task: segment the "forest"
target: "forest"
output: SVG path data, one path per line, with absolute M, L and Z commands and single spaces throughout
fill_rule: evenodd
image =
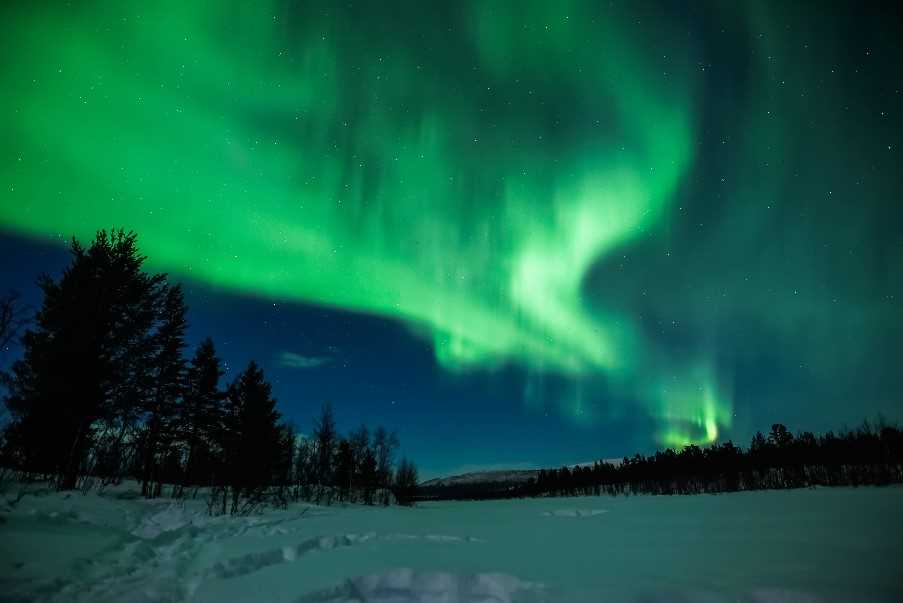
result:
M 166 275 L 146 272 L 134 232 L 100 230 L 88 246 L 71 241 L 71 261 L 58 280 L 43 274 L 38 281 L 43 297 L 41 307 L 31 315 L 11 293 L 0 306 L 0 340 L 5 346 L 18 339 L 23 353 L 2 376 L 7 414 L 0 442 L 0 472 L 12 479 L 49 481 L 57 490 L 92 490 L 131 479 L 139 481 L 142 496 L 184 498 L 208 492 L 208 511 L 212 514 L 248 514 L 264 505 L 283 505 L 301 499 L 326 505 L 336 501 L 370 504 L 411 503 L 418 470 L 407 458 L 395 463 L 399 443 L 396 435 L 380 425 L 372 430 L 363 425 L 344 436 L 338 432 L 331 406 L 324 405 L 309 437 L 301 437 L 280 413 L 263 369 L 253 359 L 230 383 L 222 383 L 226 372 L 211 338 L 204 339 L 189 358 L 186 352 L 187 309 L 181 285 L 170 283 Z
M 903 482 L 903 431 L 879 419 L 874 425 L 865 420 L 859 428 L 817 436 L 810 432 L 792 433 L 782 424 L 774 424 L 768 434 L 756 433 L 747 449 L 743 449 L 728 441 L 704 447 L 689 445 L 679 450 L 665 449 L 650 455 L 635 454 L 616 463 L 599 461 L 589 465 L 539 470 L 536 477 L 520 484 L 498 483 L 482 483 L 421 490 L 417 496 L 419 500 L 516 498 L 520 497 L 651 494 L 660 495 L 716 493 L 752 490 L 800 488 L 820 486 L 879 486 Z

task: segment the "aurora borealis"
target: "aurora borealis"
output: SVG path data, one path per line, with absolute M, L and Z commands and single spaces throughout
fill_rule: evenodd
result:
M 894 21 L 841 4 L 828 11 L 766 3 L 606 3 L 590 2 L 196 3 L 130 2 L 6 6 L 3 10 L 0 115 L 0 223 L 8 236 L 36 242 L 91 236 L 98 227 L 122 226 L 136 230 L 153 267 L 215 292 L 296 306 L 296 312 L 341 311 L 368 321 L 374 317 L 400 325 L 433 353 L 439 385 L 476 379 L 503 383 L 481 394 L 489 405 L 517 399 L 509 420 L 547 415 L 570 430 L 597 430 L 635 416 L 636 433 L 624 440 L 639 446 L 702 443 L 767 427 L 762 420 L 810 422 L 805 428 L 828 428 L 878 412 L 900 419 L 900 306 L 903 247 L 899 154 L 900 60 Z M 296 361 L 296 370 L 336 370 L 333 362 Z M 296 352 L 280 343 L 272 358 Z M 430 395 L 411 394 L 429 409 Z

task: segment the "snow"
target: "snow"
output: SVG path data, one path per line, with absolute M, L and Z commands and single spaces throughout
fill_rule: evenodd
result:
M 544 511 L 541 515 L 548 517 L 562 517 L 577 518 L 592 517 L 609 512 L 605 509 L 586 509 L 582 508 L 580 509 L 559 509 L 551 511 Z
M 251 517 L 208 517 L 202 498 L 177 505 L 169 500 L 145 501 L 135 496 L 135 484 L 127 484 L 99 495 L 37 491 L 18 498 L 15 484 L 0 495 L 0 601 L 115 601 L 452 603 L 727 602 L 761 603 L 903 601 L 903 488 L 825 489 L 675 497 L 599 497 L 424 503 L 412 509 L 352 506 L 319 507 L 301 504 Z
M 518 593 L 539 589 L 540 585 L 534 585 L 503 574 L 477 574 L 460 577 L 453 574 L 440 572 L 416 572 L 409 568 L 401 568 L 381 574 L 370 575 L 352 579 L 338 587 L 303 597 L 301 601 L 306 602 L 342 603 L 365 600 L 369 603 L 418 603 L 422 602 L 451 603 L 509 603 Z

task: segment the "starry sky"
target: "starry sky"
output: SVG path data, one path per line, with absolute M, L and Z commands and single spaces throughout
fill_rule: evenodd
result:
M 827 430 L 877 417 L 903 420 L 903 180 L 900 175 L 903 23 L 890 3 L 470 1 L 454 2 L 126 2 L 6 3 L 0 11 L 0 242 L 3 284 L 37 305 L 36 273 L 62 271 L 69 236 L 87 241 L 99 227 L 134 229 L 152 268 L 186 285 L 192 343 L 210 334 L 233 375 L 255 357 L 271 379 L 282 412 L 304 433 L 323 402 L 331 402 L 343 430 L 364 422 L 392 427 L 425 476 L 482 468 L 548 466 L 732 438 L 740 443 L 779 420 L 794 429 Z

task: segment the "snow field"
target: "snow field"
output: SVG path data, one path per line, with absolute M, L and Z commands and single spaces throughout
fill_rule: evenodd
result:
M 250 517 L 207 517 L 205 501 L 146 501 L 134 496 L 131 484 L 101 494 L 37 492 L 19 498 L 15 491 L 0 493 L 0 601 L 120 601 L 440 603 L 737 602 L 751 603 L 903 601 L 903 488 L 827 489 L 684 497 L 620 497 L 429 503 L 414 508 L 322 507 L 300 504 Z

